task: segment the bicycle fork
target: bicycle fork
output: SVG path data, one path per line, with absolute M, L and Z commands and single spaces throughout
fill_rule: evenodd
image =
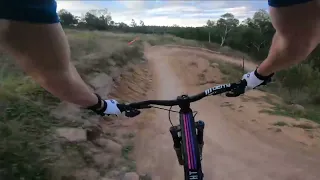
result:
M 203 137 L 205 123 L 202 121 L 200 120 L 194 123 L 196 123 L 197 134 L 197 138 L 199 145 L 200 160 L 202 160 L 202 153 L 204 144 Z
M 171 133 L 174 144 L 173 146 L 177 156 L 179 164 L 182 165 L 184 165 L 183 155 L 181 147 L 182 138 L 181 137 L 181 129 L 180 125 L 176 125 L 178 126 L 174 126 L 170 127 L 170 133 Z M 203 121 L 199 120 L 200 121 L 195 122 L 196 128 L 196 133 L 197 139 L 199 146 L 200 160 L 202 160 L 202 152 L 204 144 L 203 137 L 205 123 Z

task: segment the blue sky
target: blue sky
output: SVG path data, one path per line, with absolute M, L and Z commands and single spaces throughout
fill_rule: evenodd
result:
M 183 1 L 179 0 L 151 0 L 137 1 L 133 0 L 127 1 L 123 0 L 105 1 L 77 1 L 57 0 L 58 6 L 58 10 L 62 9 L 66 9 L 72 13 L 79 16 L 83 15 L 86 12 L 91 9 L 96 9 L 107 8 L 111 14 L 112 17 L 115 22 L 123 22 L 130 24 L 132 18 L 138 23 L 140 20 L 144 21 L 145 25 L 171 25 L 176 24 L 182 26 L 203 26 L 209 18 L 211 20 L 216 20 L 223 14 L 227 12 L 233 13 L 238 19 L 242 20 L 253 15 L 253 13 L 259 9 L 268 9 L 267 1 L 258 0 L 234 1 L 230 0 L 226 1 L 194 0 L 187 0 Z

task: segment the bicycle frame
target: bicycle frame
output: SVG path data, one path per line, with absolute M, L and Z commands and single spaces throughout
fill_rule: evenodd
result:
M 182 128 L 181 127 L 182 146 L 184 157 L 184 165 L 185 179 L 188 180 L 202 180 L 203 178 L 200 156 L 199 147 L 199 143 L 196 134 L 195 122 L 194 120 L 192 110 L 191 112 L 180 114 L 180 124 Z
M 203 178 L 199 148 L 199 140 L 202 141 L 201 144 L 203 144 L 203 139 L 198 139 L 197 137 L 196 130 L 196 124 L 194 118 L 192 109 L 190 107 L 190 102 L 184 100 L 188 98 L 188 96 L 180 96 L 179 98 L 181 103 L 179 103 L 180 111 L 180 117 L 179 117 L 181 132 L 181 136 L 182 144 L 181 142 L 184 162 L 184 166 L 185 180 L 202 180 Z M 203 138 L 203 133 L 202 135 L 201 133 L 202 137 Z
M 170 127 L 170 131 L 174 144 L 174 148 L 180 165 L 183 165 L 184 167 L 185 180 L 203 180 L 204 175 L 203 175 L 201 163 L 202 157 L 202 149 L 204 144 L 203 139 L 203 134 L 205 125 L 203 121 L 199 121 L 195 122 L 192 109 L 190 107 L 190 103 L 197 101 L 207 96 L 221 94 L 226 93 L 227 97 L 235 97 L 240 95 L 244 93 L 244 88 L 247 84 L 246 81 L 240 81 L 239 83 L 235 83 L 219 85 L 208 89 L 198 94 L 191 96 L 186 95 L 178 96 L 178 98 L 174 100 L 150 100 L 137 102 L 129 104 L 124 104 L 118 105 L 119 109 L 126 114 L 127 117 L 134 117 L 140 114 L 139 109 L 145 109 L 155 107 L 150 105 L 170 106 L 174 106 L 178 105 L 180 109 L 179 113 L 180 115 L 179 119 L 180 123 L 178 126 L 174 126 Z M 169 121 L 170 119 L 170 109 L 169 111 Z

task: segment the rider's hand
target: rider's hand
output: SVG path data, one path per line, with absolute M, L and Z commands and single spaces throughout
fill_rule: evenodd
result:
M 244 80 L 246 81 L 246 85 L 245 90 L 246 91 L 257 88 L 258 87 L 262 85 L 265 85 L 271 82 L 271 77 L 275 74 L 273 73 L 267 76 L 263 76 L 258 73 L 256 68 L 256 70 L 243 75 L 242 80 Z
M 273 73 L 268 76 L 263 76 L 258 73 L 256 69 L 255 71 L 254 71 L 244 74 L 242 78 L 238 84 L 234 87 L 230 93 L 227 93 L 227 96 L 230 97 L 235 97 L 245 93 L 246 91 L 254 89 L 262 85 L 265 85 L 271 82 L 271 77 L 275 74 Z
M 98 98 L 98 102 L 97 104 L 90 107 L 87 107 L 87 109 L 89 109 L 98 114 L 99 115 L 103 116 L 108 115 L 115 115 L 117 116 L 121 114 L 121 111 L 119 105 L 117 101 L 112 99 L 107 100 L 103 100 L 97 93 L 96 95 Z

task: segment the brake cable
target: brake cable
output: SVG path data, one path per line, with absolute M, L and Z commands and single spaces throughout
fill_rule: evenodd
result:
M 155 106 L 150 105 L 151 108 L 154 108 L 164 110 L 169 112 L 168 115 L 169 121 L 172 127 L 174 126 L 171 120 L 171 112 L 180 113 L 179 111 L 172 110 L 172 107 L 174 106 L 170 106 L 170 109 L 163 108 Z M 195 118 L 198 113 L 197 111 L 193 111 L 192 113 L 194 113 L 193 118 Z

